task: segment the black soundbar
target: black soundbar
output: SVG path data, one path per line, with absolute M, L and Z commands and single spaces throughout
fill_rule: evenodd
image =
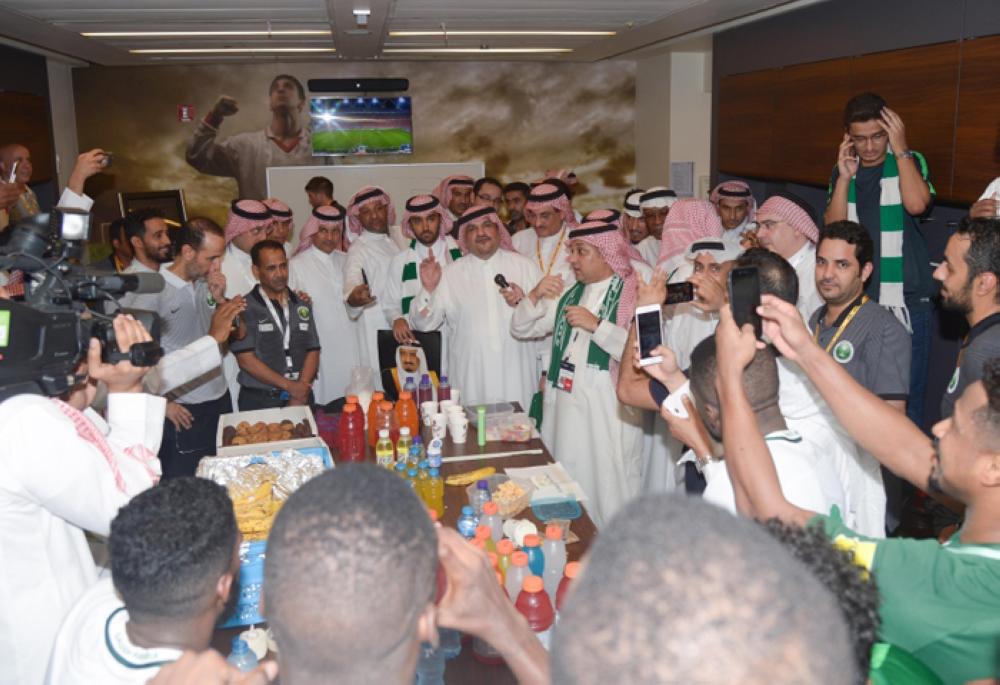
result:
M 315 93 L 334 92 L 355 92 L 360 93 L 383 92 L 394 92 L 407 91 L 409 86 L 409 79 L 379 78 L 341 78 L 337 79 L 308 79 L 308 90 Z

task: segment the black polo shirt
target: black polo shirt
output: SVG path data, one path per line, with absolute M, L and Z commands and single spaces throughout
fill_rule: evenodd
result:
M 291 369 L 287 367 L 283 333 L 285 318 L 284 309 L 279 302 L 271 300 L 276 320 L 265 302 L 259 283 L 246 297 L 247 308 L 244 314 L 247 326 L 247 334 L 243 339 L 232 343 L 229 348 L 235 353 L 251 351 L 266 365 L 280 375 L 286 375 L 289 371 L 296 374 L 300 373 L 307 353 L 313 350 L 320 350 L 320 345 L 311 306 L 299 299 L 292 290 L 288 291 L 288 316 L 290 327 L 288 355 L 291 359 Z M 238 381 L 241 386 L 261 390 L 274 390 L 273 386 L 263 383 L 241 368 L 238 375 Z
M 1000 355 L 1000 324 L 1000 313 L 995 313 L 983 319 L 970 329 L 961 348 L 954 372 L 941 401 L 941 417 L 946 418 L 952 415 L 955 403 L 968 386 L 982 379 L 985 363 L 990 359 Z

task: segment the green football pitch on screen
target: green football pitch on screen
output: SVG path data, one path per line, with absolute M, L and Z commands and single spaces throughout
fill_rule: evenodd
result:
M 361 152 L 374 153 L 399 152 L 405 146 L 408 153 L 412 144 L 412 132 L 404 129 L 394 128 L 392 129 L 344 129 L 333 131 L 313 132 L 312 139 L 314 154 L 345 154 Z

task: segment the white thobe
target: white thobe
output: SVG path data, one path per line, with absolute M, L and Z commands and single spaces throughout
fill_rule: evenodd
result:
M 415 299 L 410 314 L 411 325 L 418 331 L 436 330 L 446 323 L 445 333 L 448 339 L 450 383 L 461 391 L 463 404 L 471 405 L 503 401 L 517 401 L 526 412 L 536 388 L 534 341 L 520 341 L 511 336 L 510 327 L 514 309 L 507 304 L 494 281 L 496 274 L 503 274 L 510 283 L 536 283 L 540 277 L 537 267 L 529 260 L 514 252 L 498 249 L 489 259 L 483 260 L 470 253 L 444 270 L 440 282 L 431 295 L 422 289 Z
M 646 262 L 651 266 L 655 266 L 658 260 L 661 246 L 660 240 L 656 239 L 655 236 L 649 235 L 639 242 L 633 245 Z
M 622 404 L 617 400 L 615 384 L 610 371 L 590 367 L 586 361 L 591 342 L 595 343 L 616 361 L 620 361 L 629 331 L 609 321 L 602 321 L 593 333 L 575 328 L 565 351 L 567 360 L 575 366 L 572 391 L 568 392 L 553 387 L 549 378 L 544 388 L 542 439 L 554 457 L 580 485 L 587 497 L 586 510 L 599 528 L 641 490 L 642 411 Z M 535 305 L 526 296 L 515 310 L 511 330 L 516 337 L 533 337 L 552 334 L 556 322 L 558 300 L 542 299 Z M 586 286 L 578 304 L 597 316 L 611 282 L 610 278 Z
M 744 249 L 741 244 L 743 235 L 751 226 L 748 216 L 736 227 L 732 229 L 724 229 L 721 239 L 724 244 L 728 247 L 742 252 Z
M 250 254 L 239 248 L 234 244 L 230 243 L 227 247 L 222 259 L 221 270 L 226 279 L 226 285 L 225 298 L 230 299 L 238 295 L 247 295 L 258 283 L 252 272 L 253 263 Z
M 807 241 L 788 261 L 795 270 L 798 277 L 799 292 L 797 306 L 804 320 L 808 321 L 814 312 L 825 304 L 818 292 L 815 283 L 816 249 L 814 244 Z
M 35 395 L 19 395 L 0 403 L 0 465 L 4 474 L 0 482 L 0 640 L 0 683 L 41 683 L 60 623 L 80 596 L 97 581 L 97 571 L 83 530 L 107 536 L 112 519 L 133 495 L 153 485 L 159 474 L 158 452 L 162 433 L 165 399 L 137 393 L 113 393 L 108 397 L 108 424 L 90 409 L 83 414 L 104 437 L 109 449 L 108 455 L 80 434 L 74 421 L 61 411 L 54 400 Z M 121 478 L 120 488 L 111 464 L 115 463 Z
M 347 257 L 344 252 L 335 250 L 328 255 L 314 245 L 292 259 L 289 268 L 289 280 L 293 290 L 302 290 L 308 293 L 312 299 L 312 308 L 321 347 L 318 372 L 313 388 L 316 403 L 324 405 L 338 398 L 344 397 L 353 369 L 359 365 L 357 322 L 350 319 L 343 295 L 343 278 Z
M 365 230 L 350 243 L 344 270 L 342 296 L 345 304 L 353 289 L 367 281 L 370 293 L 377 301 L 359 309 L 348 305 L 348 316 L 357 323 L 356 330 L 360 366 L 372 368 L 375 390 L 383 390 L 381 379 L 377 339 L 379 330 L 391 330 L 391 322 L 387 320 L 381 302 L 385 295 L 389 264 L 399 251 L 398 245 L 386 234 L 379 234 Z

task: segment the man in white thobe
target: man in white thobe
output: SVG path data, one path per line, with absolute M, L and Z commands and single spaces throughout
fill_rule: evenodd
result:
M 344 271 L 343 294 L 351 320 L 357 321 L 357 335 L 360 365 L 372 369 L 375 390 L 383 390 L 379 371 L 380 367 L 377 338 L 378 330 L 391 330 L 391 323 L 387 318 L 381 303 L 389 276 L 389 265 L 400 249 L 389 235 L 390 224 L 395 224 L 395 211 L 390 197 L 382 188 L 367 186 L 358 191 L 348 203 L 347 216 L 351 239 Z
M 521 284 L 536 284 L 541 274 L 532 262 L 512 249 L 509 234 L 493 207 L 485 206 L 468 209 L 458 220 L 459 241 L 468 251 L 466 256 L 444 269 L 432 254 L 420 264 L 421 287 L 409 315 L 411 327 L 419 331 L 435 330 L 444 325 L 449 353 L 448 363 L 451 385 L 461 390 L 464 405 L 473 405 L 499 401 L 517 401 L 526 412 L 536 386 L 534 341 L 519 341 L 511 335 L 510 325 Z M 510 287 L 499 288 L 495 278 L 502 275 Z
M 756 208 L 756 201 L 748 184 L 743 181 L 734 180 L 720 183 L 710 192 L 710 200 L 715 206 L 723 227 L 723 233 L 722 240 L 732 249 L 741 250 L 745 232 L 755 230 Z
M 359 364 L 358 337 L 355 329 L 359 324 L 349 318 L 342 291 L 347 257 L 343 247 L 345 213 L 339 205 L 315 207 L 303 228 L 297 250 L 290 263 L 289 274 L 291 289 L 311 293 L 313 314 L 321 347 L 318 375 L 312 386 L 316 404 L 325 405 L 345 396 L 345 390 L 350 382 L 352 370 Z
M 788 261 L 797 272 L 799 291 L 797 307 L 806 322 L 824 303 L 815 285 L 815 246 L 819 236 L 819 230 L 814 220 L 811 207 L 795 194 L 780 192 L 768 198 L 757 211 L 758 239 L 762 247 L 778 254 Z
M 587 496 L 586 508 L 598 527 L 608 521 L 620 507 L 639 492 L 641 472 L 642 412 L 619 403 L 615 390 L 618 369 L 635 306 L 636 278 L 630 261 L 628 245 L 616 225 L 592 221 L 575 227 L 568 235 L 569 260 L 577 282 L 558 300 L 545 297 L 544 290 L 537 288 L 519 302 L 510 329 L 516 337 L 532 338 L 552 332 L 551 362 L 544 390 L 542 437 L 549 450 L 579 484 Z
M 0 404 L 0 465 L 5 473 L 0 486 L 0 577 L 0 664 L 0 684 L 41 683 L 58 628 L 75 601 L 97 580 L 97 570 L 83 531 L 107 535 L 112 517 L 133 495 L 155 484 L 159 477 L 158 453 L 166 400 L 141 393 L 141 378 L 149 369 L 138 369 L 125 362 L 112 365 L 101 362 L 99 345 L 91 348 L 78 370 L 89 378 L 70 389 L 66 401 L 34 395 L 16 395 Z M 133 343 L 151 339 L 139 323 L 129 317 L 117 317 L 114 326 L 119 347 L 127 351 Z M 95 394 L 97 380 L 105 381 L 109 389 L 108 422 L 87 407 Z

